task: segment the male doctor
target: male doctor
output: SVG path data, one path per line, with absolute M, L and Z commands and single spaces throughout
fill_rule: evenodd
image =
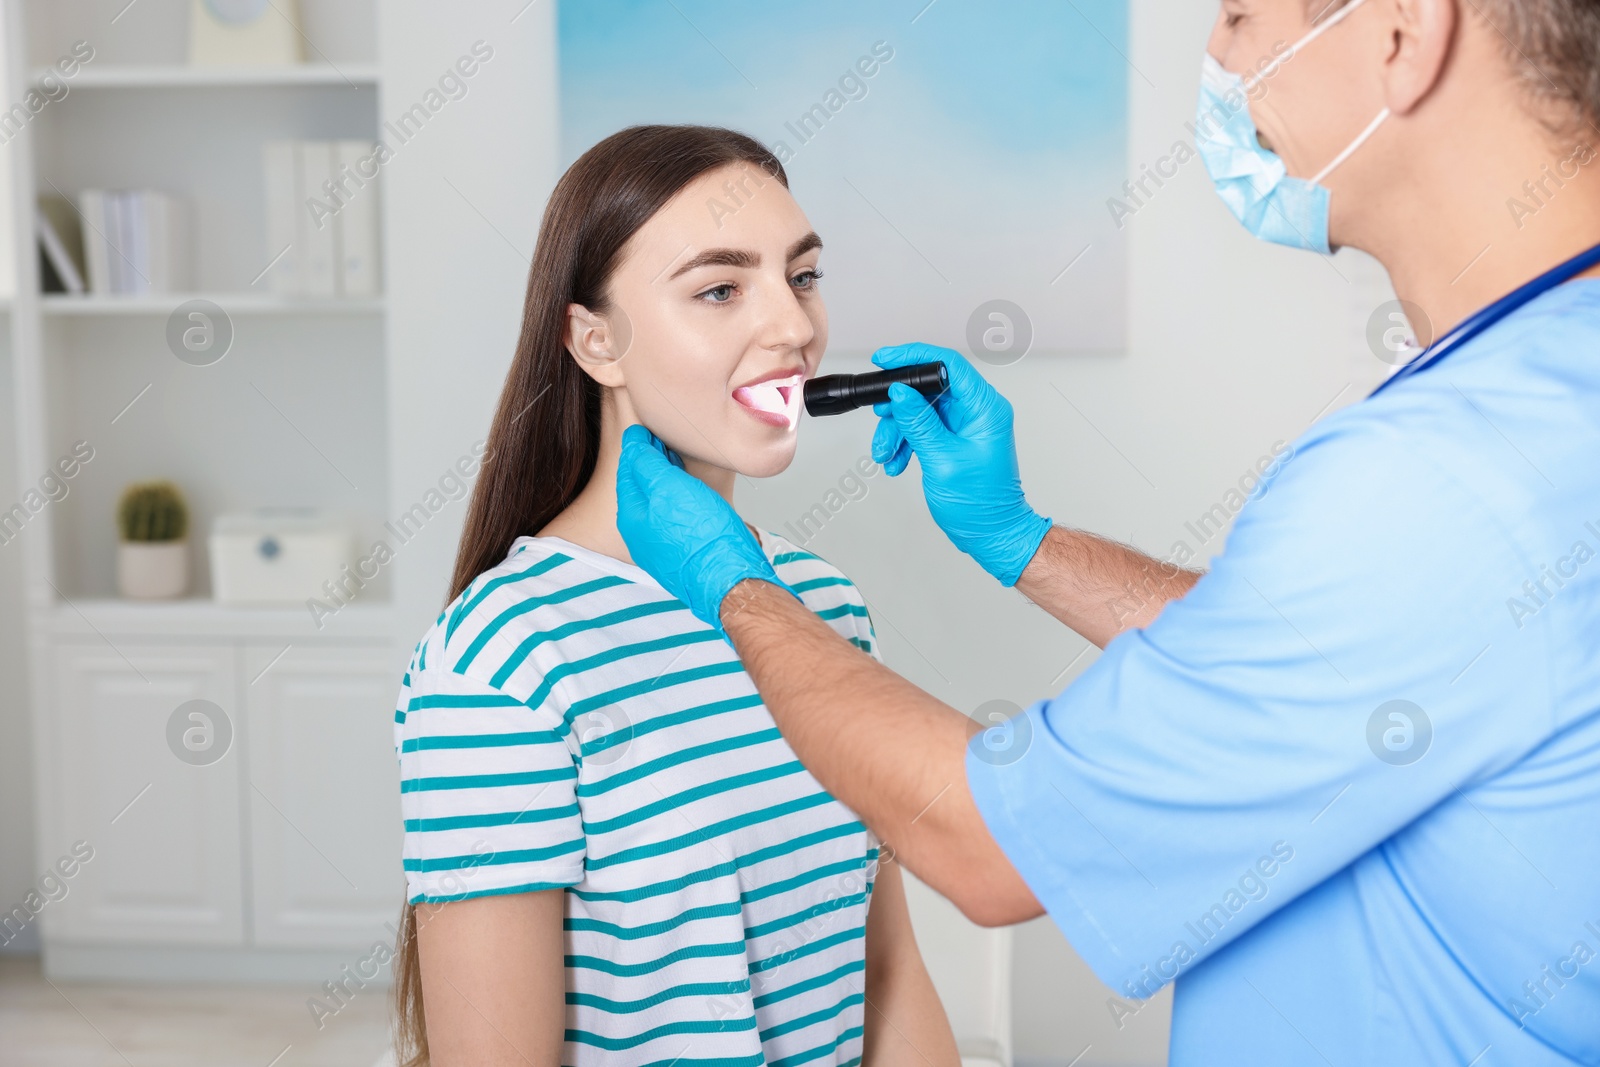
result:
M 985 569 L 1105 650 L 1065 692 L 988 731 L 848 645 L 785 589 L 735 513 L 641 426 L 629 429 L 618 471 L 619 524 L 634 560 L 733 643 L 787 740 L 816 777 L 893 847 L 900 860 L 980 924 L 1011 924 L 1046 912 L 1128 1009 L 1175 978 L 1172 1064 L 1600 1064 L 1600 278 L 1600 179 L 1592 173 L 1600 116 L 1600 2 L 1583 0 L 1225 0 L 1204 57 L 1197 147 L 1225 203 L 1259 237 L 1319 253 L 1348 244 L 1381 259 L 1430 348 L 1372 396 L 1313 425 L 1243 511 L 1209 574 L 1192 573 L 1038 515 L 1020 487 L 1009 404 L 956 352 L 916 344 L 879 350 L 881 366 L 944 359 L 952 387 L 931 406 L 901 384 L 880 408 L 872 454 L 897 475 L 917 456 L 928 509 L 950 540 Z M 1128 614 L 1130 585 L 1145 605 Z

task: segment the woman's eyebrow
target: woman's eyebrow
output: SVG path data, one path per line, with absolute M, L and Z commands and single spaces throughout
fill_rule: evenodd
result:
M 787 261 L 793 261 L 811 250 L 821 248 L 823 243 L 820 237 L 815 231 L 810 231 L 791 245 L 787 254 Z
M 668 277 L 669 281 L 697 268 L 704 266 L 717 265 L 753 269 L 760 265 L 760 254 L 748 250 L 728 248 L 711 248 L 700 252 L 683 263 Z
M 759 267 L 761 260 L 761 254 L 744 249 L 724 248 L 711 248 L 698 253 L 682 264 L 668 277 L 669 281 L 699 267 L 715 265 L 752 269 Z M 822 240 L 814 230 L 794 242 L 787 252 L 786 261 L 792 261 L 809 251 L 822 247 Z

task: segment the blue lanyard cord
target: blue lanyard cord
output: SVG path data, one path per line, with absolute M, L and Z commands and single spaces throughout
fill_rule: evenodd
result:
M 1463 321 L 1376 387 L 1368 397 L 1374 396 L 1397 381 L 1433 366 L 1456 349 L 1536 298 L 1590 268 L 1600 263 L 1600 243 L 1526 283 Z

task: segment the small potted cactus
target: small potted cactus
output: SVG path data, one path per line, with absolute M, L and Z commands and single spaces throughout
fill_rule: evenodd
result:
M 186 592 L 189 584 L 188 511 L 182 492 L 172 482 L 157 481 L 130 485 L 124 490 L 118 505 L 119 540 L 117 562 L 118 590 L 125 598 L 156 599 L 179 597 Z

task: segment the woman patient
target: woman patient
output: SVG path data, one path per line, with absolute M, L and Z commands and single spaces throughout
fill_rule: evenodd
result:
M 401 768 L 408 898 L 397 973 L 401 1064 L 497 1064 L 958 1064 L 955 1042 L 913 939 L 899 870 L 869 831 L 797 763 L 729 644 L 632 563 L 616 526 L 615 475 L 623 428 L 641 422 L 684 458 L 685 468 L 731 501 L 736 476 L 765 477 L 784 471 L 794 456 L 802 383 L 816 372 L 827 341 L 827 316 L 818 283 L 821 242 L 790 194 L 781 164 L 758 142 L 723 128 L 643 125 L 607 137 L 572 165 L 550 196 L 530 273 L 520 338 L 492 426 L 458 554 L 448 607 L 417 645 L 399 694 L 395 732 Z M 823 560 L 766 531 L 751 527 L 783 582 L 864 654 L 879 655 L 863 600 L 851 582 Z

